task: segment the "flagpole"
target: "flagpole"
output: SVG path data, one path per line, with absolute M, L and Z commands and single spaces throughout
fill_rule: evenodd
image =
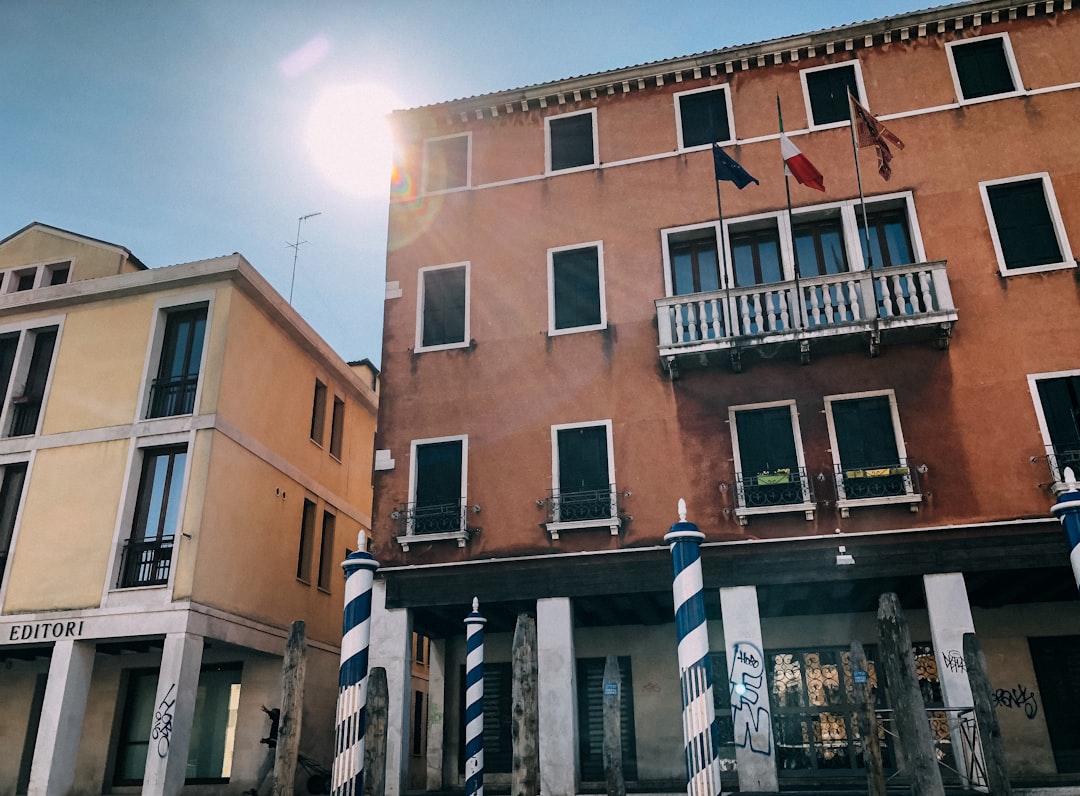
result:
M 868 264 L 867 270 L 872 270 L 874 266 L 872 247 L 870 241 L 866 207 L 861 176 L 861 169 L 858 156 L 858 144 L 856 134 L 856 125 L 854 99 L 849 87 L 847 95 L 849 102 L 849 113 L 851 125 L 851 134 L 856 171 L 861 211 L 863 222 L 863 237 L 866 249 Z
M 730 281 L 727 274 L 727 261 L 720 187 L 720 179 L 714 179 L 719 223 L 719 234 L 718 245 L 720 249 L 721 264 L 720 277 L 724 292 L 724 328 L 725 336 L 730 337 L 735 336 L 732 326 L 735 315 L 732 311 L 730 296 Z M 713 147 L 719 146 L 714 141 Z M 714 150 L 712 157 L 716 157 Z
M 806 326 L 804 299 L 801 292 L 800 279 L 800 268 L 797 248 L 794 237 L 794 230 L 793 217 L 790 193 L 789 174 L 787 166 L 785 161 L 784 171 L 787 212 L 793 257 L 795 290 L 798 304 L 798 318 L 799 328 L 803 330 Z M 779 94 L 776 95 L 779 128 L 782 135 L 784 130 Z

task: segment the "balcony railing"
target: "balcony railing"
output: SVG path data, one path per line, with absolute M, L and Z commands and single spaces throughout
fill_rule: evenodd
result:
M 614 483 L 601 488 L 568 491 L 559 489 L 550 490 L 548 497 L 538 502 L 547 504 L 547 520 L 545 525 L 553 540 L 558 540 L 560 530 L 584 528 L 608 527 L 612 535 L 617 535 L 621 526 L 621 520 L 619 512 L 619 494 Z
M 1047 449 L 1047 460 L 1052 480 L 1051 488 L 1055 494 L 1061 494 L 1076 488 L 1066 482 L 1065 468 L 1072 468 L 1074 476 L 1080 477 L 1080 449 L 1073 450 L 1067 449 L 1056 450 L 1052 447 Z M 1035 461 L 1037 457 L 1033 457 L 1032 461 Z
M 674 378 L 681 363 L 696 364 L 709 361 L 710 355 L 729 354 L 733 370 L 741 371 L 741 353 L 755 347 L 767 358 L 786 349 L 808 363 L 812 343 L 838 343 L 866 338 L 872 355 L 876 355 L 883 340 L 887 342 L 924 338 L 933 339 L 939 348 L 947 348 L 956 315 L 944 261 L 804 278 L 791 281 L 656 299 L 660 359 Z
M 415 503 L 404 503 L 390 515 L 398 523 L 398 533 L 397 540 L 404 551 L 408 551 L 410 541 L 415 541 L 416 537 L 424 537 L 424 541 L 453 539 L 457 541 L 459 547 L 463 547 L 470 537 L 470 533 L 466 525 L 466 501 L 462 499 L 455 502 L 437 504 L 419 505 Z
M 905 458 L 896 461 L 873 466 L 855 468 L 841 464 L 835 466 L 834 477 L 838 507 L 843 517 L 849 516 L 849 509 L 854 506 L 896 503 L 908 504 L 912 512 L 917 511 L 922 498 L 919 488 L 917 470 L 909 465 Z
M 151 386 L 150 405 L 148 417 L 152 418 L 167 417 L 192 413 L 193 409 L 198 382 L 198 374 L 191 376 L 182 376 L 163 379 L 155 379 Z
M 735 484 L 736 514 L 741 524 L 746 525 L 751 515 L 758 514 L 770 514 L 786 512 L 803 512 L 808 520 L 813 520 L 816 504 L 812 482 L 804 467 L 786 468 L 748 475 L 737 471 Z
M 36 432 L 42 401 L 41 397 L 22 397 L 14 399 L 11 409 L 11 422 L 9 436 L 13 437 L 31 435 Z
M 129 540 L 124 547 L 121 565 L 121 576 L 118 584 L 119 588 L 127 588 L 162 585 L 168 582 L 171 564 L 174 536 L 164 536 L 159 538 L 149 539 Z

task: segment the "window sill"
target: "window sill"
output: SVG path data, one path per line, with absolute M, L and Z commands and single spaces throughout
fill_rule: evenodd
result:
M 797 503 L 758 507 L 736 508 L 735 514 L 739 521 L 740 525 L 744 526 L 748 524 L 750 517 L 757 515 L 764 515 L 803 512 L 807 521 L 813 521 L 817 504 L 808 502 Z
M 551 536 L 552 541 L 559 540 L 561 531 L 602 528 L 607 526 L 612 536 L 618 536 L 622 523 L 622 517 L 612 517 L 587 520 L 582 520 L 563 522 L 548 522 L 544 526 Z
M 856 508 L 889 505 L 908 505 L 911 512 L 916 513 L 923 498 L 921 494 L 908 494 L 895 496 L 854 499 L 839 499 L 836 504 L 842 518 L 850 517 L 850 508 Z
M 425 544 L 430 542 L 449 541 L 456 541 L 459 548 L 463 548 L 470 539 L 472 534 L 467 530 L 418 534 L 408 534 L 395 537 L 403 552 L 408 552 L 412 544 Z
M 705 151 L 709 151 L 713 144 L 711 143 L 686 146 L 687 145 L 680 144 L 678 152 L 682 154 Z M 730 138 L 715 142 L 720 146 L 734 146 L 736 142 L 734 138 Z
M 546 177 L 556 176 L 566 174 L 598 169 L 600 164 L 594 161 L 593 163 L 556 170 L 552 169 L 548 169 L 545 173 Z
M 1018 268 L 1009 268 L 1002 266 L 999 262 L 999 272 L 1002 277 L 1008 277 L 1062 270 L 1073 269 L 1077 268 L 1080 261 L 1073 260 L 1056 263 Z
M 1004 99 L 1024 96 L 1028 93 L 1024 90 L 1015 90 L 970 98 L 958 97 L 958 105 L 965 106 L 979 104 Z
M 469 339 L 455 342 L 426 346 L 418 345 L 413 349 L 413 353 L 417 354 L 430 352 L 468 348 L 472 342 Z
M 561 336 L 571 334 L 594 331 L 601 331 L 607 328 L 606 321 L 599 324 L 575 327 L 571 327 L 560 329 L 548 329 L 548 337 Z

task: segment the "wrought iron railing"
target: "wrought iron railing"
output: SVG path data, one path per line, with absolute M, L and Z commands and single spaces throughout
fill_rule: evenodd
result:
M 154 380 L 151 386 L 150 404 L 148 417 L 153 418 L 166 417 L 192 413 L 193 409 L 198 382 L 198 374 L 191 376 L 181 376 Z
M 1058 485 L 1065 481 L 1065 468 L 1072 468 L 1074 475 L 1080 479 L 1080 449 L 1056 449 L 1047 447 L 1047 460 L 1053 482 Z
M 910 466 L 907 459 L 899 459 L 895 461 L 867 467 L 852 467 L 841 464 L 835 466 L 834 478 L 838 500 L 850 500 L 877 499 L 915 495 L 920 494 L 916 469 Z
M 14 400 L 12 404 L 11 421 L 9 436 L 13 437 L 31 435 L 36 432 L 42 401 L 41 397 L 22 397 Z
M 978 726 L 973 708 L 969 707 L 954 708 L 927 708 L 926 712 L 934 745 L 935 756 L 946 780 L 958 780 L 966 787 L 984 789 L 988 783 Z M 892 710 L 877 710 L 879 739 L 884 746 L 892 748 L 901 747 Z M 902 759 L 890 775 L 890 779 L 903 778 L 906 772 Z
M 426 534 L 462 532 L 466 531 L 466 501 L 462 499 L 458 501 L 438 504 L 422 505 L 415 503 L 405 503 L 392 513 L 392 517 L 398 521 L 399 535 L 408 536 Z
M 736 473 L 736 495 L 738 508 L 742 509 L 775 507 L 779 506 L 811 503 L 815 501 L 812 482 L 803 466 L 798 468 L 782 468 L 754 474 Z
M 121 573 L 118 585 L 121 588 L 162 585 L 167 583 L 170 574 L 174 536 L 164 536 L 159 538 L 149 539 L 129 540 L 124 547 L 121 565 Z
M 548 523 L 582 522 L 595 520 L 606 521 L 617 519 L 619 515 L 619 496 L 614 483 L 600 488 L 567 490 L 555 489 L 551 490 L 547 499 Z

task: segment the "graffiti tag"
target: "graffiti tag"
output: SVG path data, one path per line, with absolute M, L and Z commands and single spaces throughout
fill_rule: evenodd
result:
M 172 711 L 176 701 L 175 697 L 170 701 L 176 686 L 174 682 L 155 710 L 154 721 L 151 731 L 151 739 L 157 741 L 157 752 L 160 758 L 164 758 L 168 755 L 172 729 L 173 718 Z
M 1030 720 L 1036 717 L 1038 710 L 1035 691 L 1029 692 L 1026 686 L 1019 684 L 1013 689 L 999 688 L 993 692 L 992 697 L 994 707 L 1022 709 L 1026 717 Z
M 729 678 L 735 742 L 737 746 L 744 748 L 748 746 L 755 754 L 772 755 L 771 720 L 769 710 L 761 703 L 765 683 L 763 653 L 752 642 L 735 642 L 733 649 L 731 673 Z
M 943 653 L 943 661 L 945 666 L 950 672 L 959 673 L 966 671 L 966 663 L 962 653 L 957 650 L 948 650 Z

